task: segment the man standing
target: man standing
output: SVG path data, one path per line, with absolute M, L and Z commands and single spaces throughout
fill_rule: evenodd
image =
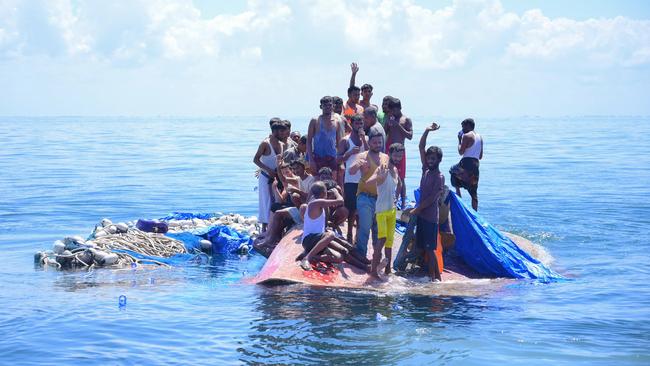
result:
M 384 145 L 386 141 L 386 134 L 384 128 L 378 123 L 377 116 L 377 107 L 371 106 L 364 110 L 363 116 L 364 124 L 364 129 L 367 136 L 376 133 L 382 135 L 382 145 Z
M 405 146 L 405 139 L 411 140 L 413 136 L 412 122 L 411 119 L 403 115 L 401 109 L 402 109 L 401 102 L 398 98 L 391 98 L 388 102 L 388 109 L 390 114 L 386 121 L 387 142 L 386 142 L 385 151 L 388 151 L 389 147 L 394 143 L 399 143 Z M 401 162 L 398 166 L 397 166 L 400 178 L 404 183 L 405 179 L 406 163 L 406 154 Z M 401 206 L 404 207 L 406 198 L 406 185 L 402 183 L 402 189 L 400 193 L 401 199 Z
M 270 185 L 276 177 L 277 160 L 277 156 L 282 154 L 285 146 L 281 139 L 288 134 L 288 128 L 286 124 L 281 121 L 276 121 L 271 126 L 271 135 L 261 142 L 255 155 L 253 161 L 260 169 L 260 173 L 258 179 L 258 194 L 259 198 L 258 211 L 258 219 L 262 226 L 262 231 L 265 231 L 269 222 L 270 208 L 272 201 L 271 189 Z
M 439 228 L 439 202 L 444 184 L 444 176 L 439 172 L 439 167 L 442 157 L 442 150 L 436 146 L 431 146 L 425 150 L 426 142 L 429 132 L 438 130 L 439 126 L 434 122 L 432 125 L 426 128 L 420 140 L 419 149 L 422 166 L 422 175 L 420 185 L 420 200 L 418 206 L 411 211 L 411 214 L 417 216 L 416 236 L 416 243 L 424 252 L 425 263 L 427 263 L 429 274 L 431 281 L 441 281 L 441 276 L 435 252 L 438 244 L 437 240 Z
M 459 163 L 450 169 L 452 184 L 456 189 L 456 193 L 461 196 L 460 188 L 463 187 L 468 191 L 471 197 L 471 203 L 474 210 L 478 211 L 478 198 L 477 193 L 479 177 L 479 160 L 481 160 L 483 155 L 483 140 L 481 136 L 474 131 L 475 127 L 475 121 L 471 118 L 461 121 L 462 131 L 458 137 L 459 142 L 458 147 L 458 152 L 462 157 Z
M 388 156 L 383 152 L 382 136 L 377 133 L 369 135 L 368 144 L 369 151 L 359 154 L 358 160 L 354 163 L 350 169 L 350 174 L 356 174 L 360 169 L 361 177 L 358 185 L 357 202 L 357 209 L 359 220 L 357 231 L 356 248 L 362 256 L 367 256 L 367 247 L 370 231 L 372 228 L 373 243 L 377 243 L 377 224 L 375 218 L 375 210 L 377 195 L 377 184 L 368 184 L 368 181 L 378 167 L 388 165 Z
M 331 96 L 324 96 L 320 101 L 320 106 L 322 113 L 319 117 L 311 119 L 309 124 L 306 144 L 307 152 L 306 152 L 312 174 L 317 173 L 321 167 L 329 167 L 334 173 L 334 179 L 336 179 L 338 172 L 338 164 L 336 163 L 337 147 L 342 137 L 339 130 L 337 118 L 332 112 L 333 103 Z
M 370 100 L 373 94 L 373 86 L 369 84 L 363 84 L 361 87 L 361 94 L 362 98 L 359 103 L 364 109 L 372 105 L 376 107 L 378 106 L 371 104 Z M 356 79 L 356 75 L 359 70 L 357 63 L 352 63 L 351 66 L 351 72 L 352 70 L 349 87 L 355 86 Z
M 348 223 L 347 238 L 348 242 L 353 242 L 352 237 L 352 232 L 354 225 L 356 213 L 356 205 L 358 184 L 361 175 L 359 171 L 355 174 L 350 174 L 350 168 L 357 160 L 358 154 L 368 150 L 368 145 L 366 139 L 365 132 L 363 128 L 363 121 L 360 115 L 354 115 L 351 120 L 352 122 L 352 131 L 348 136 L 341 140 L 338 150 L 338 158 L 337 162 L 341 163 L 345 163 L 344 184 L 344 202 L 345 206 L 348 210 Z
M 348 100 L 344 103 L 343 110 L 344 115 L 349 125 L 352 116 L 356 114 L 362 114 L 364 109 L 359 103 L 360 95 L 360 88 L 356 86 L 350 86 L 347 92 L 348 96 Z

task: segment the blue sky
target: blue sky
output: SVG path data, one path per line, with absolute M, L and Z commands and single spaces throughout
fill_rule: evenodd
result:
M 344 95 L 349 79 L 349 62 L 356 61 L 361 66 L 357 82 L 374 84 L 376 101 L 388 94 L 400 97 L 408 115 L 477 116 L 650 115 L 650 1 L 527 1 L 501 0 L 411 1 L 392 0 L 262 1 L 155 0 L 141 1 L 0 0 L 0 115 L 310 115 L 318 112 L 318 99 L 324 95 Z

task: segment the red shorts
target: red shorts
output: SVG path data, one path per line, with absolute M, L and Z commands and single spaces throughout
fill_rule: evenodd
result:
M 322 157 L 314 155 L 313 156 L 315 165 L 316 163 L 317 170 L 316 172 L 312 172 L 313 175 L 317 175 L 319 170 L 323 167 L 329 167 L 332 171 L 333 174 L 337 174 L 339 169 L 339 165 L 336 162 L 336 158 L 330 156 Z

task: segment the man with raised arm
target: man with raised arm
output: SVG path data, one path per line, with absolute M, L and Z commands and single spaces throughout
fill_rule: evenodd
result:
M 364 109 L 370 106 L 378 107 L 370 102 L 373 92 L 373 86 L 366 83 L 361 86 L 361 94 L 362 98 L 359 103 Z M 355 86 L 356 79 L 356 75 L 359 70 L 357 63 L 352 63 L 351 66 L 351 72 L 352 70 L 349 87 Z
M 388 151 L 389 147 L 394 143 L 399 143 L 406 147 L 405 140 L 407 139 L 411 140 L 413 136 L 413 129 L 411 119 L 403 115 L 401 101 L 397 98 L 392 97 L 388 102 L 388 109 L 390 114 L 386 120 L 386 132 L 387 136 L 386 141 L 385 151 Z M 405 181 L 406 163 L 406 155 L 397 167 L 399 172 L 400 178 L 403 182 Z M 405 184 L 402 184 L 402 191 L 400 192 L 401 202 L 401 207 L 405 207 L 406 193 L 406 188 Z
M 425 150 L 426 142 L 429 132 L 439 130 L 439 125 L 434 122 L 426 128 L 419 142 L 419 150 L 422 166 L 422 175 L 420 185 L 420 200 L 418 204 L 410 213 L 417 216 L 416 233 L 416 242 L 419 248 L 423 249 L 425 261 L 431 281 L 441 281 L 441 275 L 435 253 L 438 244 L 437 240 L 439 228 L 439 202 L 444 184 L 444 177 L 440 172 L 439 167 L 443 154 L 441 149 L 436 146 L 431 146 Z
M 307 150 L 306 154 L 310 165 L 311 173 L 315 174 L 323 167 L 329 167 L 333 172 L 335 181 L 338 175 L 338 165 L 336 161 L 337 153 L 337 147 L 342 137 L 338 126 L 338 120 L 335 114 L 331 113 L 333 105 L 331 96 L 324 96 L 320 101 L 320 106 L 322 113 L 319 117 L 311 119 L 308 129 L 307 138 Z
M 460 188 L 463 187 L 468 191 L 471 197 L 471 203 L 474 210 L 478 211 L 478 198 L 477 193 L 479 178 L 479 160 L 481 160 L 483 155 L 483 140 L 481 136 L 474 131 L 475 127 L 475 121 L 471 118 L 467 118 L 461 122 L 462 131 L 458 135 L 458 153 L 462 157 L 459 163 L 450 169 L 452 185 L 456 188 L 456 193 L 461 196 Z

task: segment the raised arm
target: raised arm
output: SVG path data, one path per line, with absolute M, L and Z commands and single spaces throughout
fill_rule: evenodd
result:
M 468 148 L 473 144 L 474 140 L 474 139 L 469 136 L 468 134 L 464 134 L 461 139 L 461 141 L 459 145 L 458 146 L 458 151 L 459 155 L 463 155 L 467 148 Z
M 352 63 L 351 66 L 351 75 L 349 87 L 351 87 L 355 86 L 356 79 L 356 75 L 359 69 L 357 63 Z
M 380 165 L 371 176 L 367 179 L 367 184 L 372 186 L 376 184 L 378 186 L 382 184 L 383 184 L 387 177 L 388 173 L 388 169 L 385 165 Z
M 430 126 L 426 127 L 425 131 L 421 137 L 419 144 L 419 149 L 422 166 L 426 166 L 426 160 L 425 156 L 426 142 L 429 132 L 432 131 L 438 130 L 440 127 L 437 123 L 433 122 Z
M 364 174 L 366 173 L 369 168 L 369 164 L 367 160 L 367 151 L 363 153 L 362 153 L 352 166 L 350 167 L 349 172 L 353 175 L 360 171 Z
M 344 204 L 344 200 L 342 196 L 337 189 L 333 188 L 333 189 L 328 190 L 328 193 L 332 193 L 335 197 L 332 199 L 326 199 L 328 198 L 314 200 L 311 204 L 312 205 L 320 206 L 321 208 L 334 207 L 339 206 Z

